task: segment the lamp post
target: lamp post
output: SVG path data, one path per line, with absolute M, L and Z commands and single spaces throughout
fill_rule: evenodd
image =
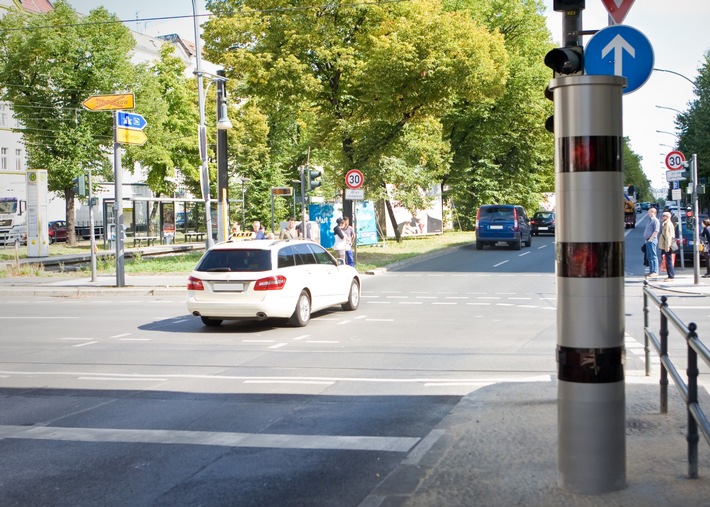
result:
M 200 154 L 201 161 L 200 172 L 200 181 L 203 198 L 205 202 L 206 242 L 206 248 L 208 249 L 213 245 L 211 211 L 211 205 L 208 162 L 207 151 L 207 143 L 205 119 L 205 99 L 203 89 L 203 78 L 201 53 L 202 49 L 197 16 L 197 0 L 192 0 L 196 61 L 196 70 L 198 90 L 199 126 L 198 130 Z
M 677 135 L 673 133 L 666 131 L 660 130 L 656 130 L 657 133 L 661 133 L 670 135 L 674 137 L 677 137 Z

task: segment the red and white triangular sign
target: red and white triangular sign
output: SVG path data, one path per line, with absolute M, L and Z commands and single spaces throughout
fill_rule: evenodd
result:
M 609 14 L 617 25 L 622 23 L 635 0 L 601 0 Z

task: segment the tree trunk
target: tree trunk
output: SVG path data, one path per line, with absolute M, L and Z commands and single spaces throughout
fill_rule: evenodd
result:
M 73 247 L 77 246 L 77 239 L 75 221 L 75 206 L 74 193 L 70 187 L 64 190 L 67 228 L 67 246 Z
M 386 208 L 395 233 L 395 238 L 397 242 L 401 242 L 402 240 L 401 236 L 391 202 L 388 197 L 385 201 Z M 385 192 L 387 192 L 386 183 L 383 183 L 383 187 L 385 188 Z M 386 233 L 386 226 L 385 228 L 385 235 Z

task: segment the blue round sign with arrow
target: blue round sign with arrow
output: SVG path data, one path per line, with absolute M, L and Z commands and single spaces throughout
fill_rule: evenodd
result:
M 613 25 L 601 30 L 594 35 L 587 45 L 584 55 L 585 73 L 591 75 L 613 75 L 622 76 L 627 79 L 627 86 L 622 93 L 630 93 L 642 86 L 650 76 L 653 69 L 654 55 L 652 47 L 645 35 L 636 29 L 625 25 Z

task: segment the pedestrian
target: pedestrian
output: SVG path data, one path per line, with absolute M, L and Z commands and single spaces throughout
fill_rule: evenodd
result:
M 667 276 L 663 281 L 672 281 L 675 275 L 673 263 L 673 256 L 678 247 L 675 240 L 675 228 L 671 219 L 671 212 L 663 212 L 662 217 L 661 232 L 658 243 L 658 247 L 665 265 Z
M 252 224 L 252 230 L 254 234 L 254 235 L 253 239 L 257 240 L 261 239 L 265 239 L 264 229 L 263 227 L 258 220 L 254 220 Z
M 347 264 L 353 267 L 355 266 L 353 251 L 353 246 L 355 245 L 356 237 L 355 231 L 353 227 L 350 223 L 350 218 L 344 215 L 343 219 L 343 231 L 345 235 L 348 242 L 348 247 L 345 252 L 346 258 L 346 264 Z
M 333 229 L 334 237 L 335 241 L 333 249 L 336 253 L 337 257 L 345 263 L 346 263 L 347 238 L 343 230 L 344 220 L 341 218 L 336 218 L 336 225 Z
M 296 228 L 296 220 L 293 216 L 288 219 L 288 224 L 286 228 L 281 229 L 279 239 L 299 239 L 299 234 Z
M 705 255 L 706 267 L 706 274 L 702 276 L 705 278 L 710 278 L 710 218 L 705 218 L 702 222 L 703 228 L 700 234 L 700 238 L 702 242 L 703 250 Z
M 241 228 L 239 223 L 238 222 L 234 222 L 233 227 L 232 225 L 231 233 L 228 239 L 230 240 L 232 239 L 236 239 L 240 233 L 241 232 Z
M 649 268 L 649 272 L 646 276 L 646 278 L 652 278 L 658 276 L 658 260 L 657 251 L 658 239 L 660 232 L 660 222 L 656 216 L 657 212 L 656 208 L 650 207 L 647 213 L 647 216 L 649 220 L 644 231 L 644 239 L 645 253 Z

